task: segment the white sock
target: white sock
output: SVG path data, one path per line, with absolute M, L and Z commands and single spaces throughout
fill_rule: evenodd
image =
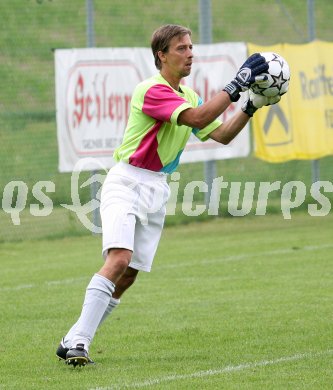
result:
M 106 278 L 98 274 L 95 274 L 87 287 L 84 301 L 80 317 L 76 324 L 71 329 L 65 338 L 65 346 L 70 341 L 70 347 L 74 347 L 78 344 L 84 344 L 84 347 L 88 352 L 89 346 L 102 319 L 106 310 L 107 310 L 115 288 L 114 284 Z
M 110 300 L 109 304 L 106 309 L 102 317 L 98 326 L 98 329 L 101 325 L 105 320 L 118 305 L 120 303 L 120 299 L 118 299 L 111 297 Z M 73 325 L 64 338 L 63 337 L 62 343 L 65 348 L 69 348 L 73 345 L 72 340 L 74 336 L 76 329 L 77 326 L 80 320 L 80 317 L 79 320 Z
M 111 297 L 109 304 L 104 313 L 102 317 L 98 326 L 99 328 L 101 325 L 105 320 L 118 305 L 120 303 L 120 299 L 118 299 Z
M 98 329 L 101 325 L 105 320 L 118 305 L 120 303 L 120 299 L 118 299 L 111 297 L 110 300 L 109 304 L 106 309 L 102 317 L 98 326 Z M 64 347 L 69 348 L 72 346 L 72 340 L 74 336 L 76 329 L 77 326 L 80 320 L 80 318 L 72 327 L 63 339 L 63 341 Z

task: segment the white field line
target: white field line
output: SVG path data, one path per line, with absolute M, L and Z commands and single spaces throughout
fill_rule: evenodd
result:
M 301 247 L 296 249 L 290 248 L 282 248 L 274 250 L 250 253 L 246 253 L 238 255 L 224 256 L 222 254 L 220 258 L 200 260 L 196 261 L 191 261 L 191 265 L 199 263 L 203 265 L 233 261 L 239 261 L 251 259 L 251 258 L 260 256 L 267 257 L 276 255 L 291 254 L 304 251 L 308 252 L 310 251 L 314 251 L 333 248 L 333 244 L 325 244 L 317 246 L 314 245 Z M 166 264 L 156 265 L 156 267 L 163 269 L 174 268 L 178 268 L 184 266 L 188 267 L 189 263 L 187 261 L 186 263 Z
M 141 382 L 134 382 L 121 385 L 117 385 L 106 387 L 102 387 L 90 388 L 90 390 L 112 390 L 128 388 L 136 388 L 147 387 L 163 383 L 197 378 L 201 378 L 219 375 L 229 373 L 250 369 L 275 365 L 281 363 L 289 362 L 308 359 L 314 359 L 319 357 L 333 354 L 333 350 L 329 350 L 325 351 L 302 353 L 290 356 L 282 357 L 275 359 L 256 362 L 243 363 L 238 365 L 230 365 L 217 369 L 213 369 L 185 374 L 178 374 L 168 375 L 163 377 L 151 379 Z
M 89 276 L 85 276 L 85 277 L 72 278 L 52 281 L 45 281 L 44 283 L 40 284 L 25 284 L 9 287 L 2 287 L 0 288 L 0 292 L 7 292 L 18 291 L 22 290 L 38 288 L 39 289 L 42 287 L 48 287 L 56 285 L 65 285 L 73 283 L 75 283 L 87 280 L 88 282 Z
M 287 248 L 283 248 L 275 250 L 251 253 L 246 253 L 238 255 L 226 256 L 221 256 L 220 258 L 199 260 L 191 262 L 191 265 L 198 264 L 206 265 L 211 264 L 227 262 L 232 261 L 241 261 L 251 259 L 251 258 L 260 256 L 267 257 L 277 255 L 287 254 L 291 254 L 304 251 L 315 251 L 325 249 L 333 248 L 333 244 L 325 244 L 318 246 L 305 246 L 298 249 Z M 65 285 L 79 282 L 84 281 L 89 279 L 89 275 L 75 278 L 65 279 L 50 281 L 46 281 L 42 284 L 24 284 L 15 286 L 7 287 L 0 287 L 0 292 L 4 292 L 17 291 L 36 288 L 56 286 L 57 285 Z M 183 263 L 169 264 L 156 264 L 154 269 L 167 269 L 184 267 L 188 267 L 189 263 L 187 261 Z

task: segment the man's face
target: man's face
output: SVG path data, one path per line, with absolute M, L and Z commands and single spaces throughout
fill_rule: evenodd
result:
M 162 70 L 167 72 L 169 74 L 180 79 L 189 75 L 191 71 L 191 68 L 193 57 L 192 49 L 193 47 L 190 36 L 188 34 L 174 37 L 170 42 L 168 52 L 163 54 L 161 59 L 162 63 Z

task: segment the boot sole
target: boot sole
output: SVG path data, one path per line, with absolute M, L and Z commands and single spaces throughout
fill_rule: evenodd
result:
M 79 367 L 87 365 L 88 361 L 89 360 L 85 357 L 71 357 L 66 359 L 66 364 L 71 365 L 75 366 L 73 367 L 79 366 Z

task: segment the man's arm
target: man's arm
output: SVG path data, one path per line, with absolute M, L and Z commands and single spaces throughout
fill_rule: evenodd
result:
M 279 102 L 282 96 L 278 95 L 273 97 L 268 97 L 257 95 L 250 90 L 248 99 L 243 105 L 241 111 L 240 111 L 223 123 L 208 135 L 212 139 L 223 144 L 227 144 L 231 142 L 239 133 L 242 130 L 249 120 L 258 109 L 264 106 L 275 104 Z
M 188 126 L 194 128 L 201 129 L 207 126 L 223 113 L 228 107 L 231 103 L 230 95 L 225 91 L 221 91 L 211 99 L 207 102 L 200 106 L 195 108 L 190 108 L 186 109 L 179 114 L 178 119 L 178 124 Z
M 184 125 L 194 128 L 201 129 L 205 127 L 212 122 L 224 112 L 232 102 L 237 101 L 240 97 L 240 92 L 243 92 L 249 89 L 251 85 L 257 81 L 264 80 L 265 76 L 261 74 L 268 70 L 268 64 L 263 56 L 261 56 L 258 52 L 249 57 L 239 69 L 234 79 L 230 83 L 225 86 L 224 90 L 220 92 L 207 102 L 201 106 L 184 110 L 178 117 L 178 123 Z
M 240 111 L 223 123 L 208 135 L 212 139 L 218 142 L 226 145 L 230 143 L 239 133 L 244 127 L 250 119 L 249 115 L 242 111 Z

